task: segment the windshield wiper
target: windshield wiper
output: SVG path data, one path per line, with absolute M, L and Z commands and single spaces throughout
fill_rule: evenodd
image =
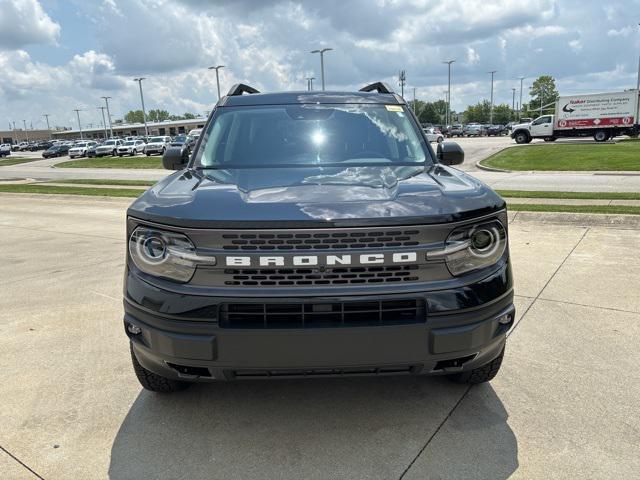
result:
M 357 167 L 399 167 L 403 166 L 416 167 L 423 167 L 427 164 L 424 162 L 399 162 L 377 163 L 360 163 L 342 162 L 340 163 L 323 163 L 315 164 L 311 163 L 297 164 L 231 164 L 225 165 L 203 166 L 200 165 L 195 167 L 196 170 L 217 170 L 240 169 L 256 169 L 279 168 L 308 168 L 331 167 L 340 167 L 344 168 Z

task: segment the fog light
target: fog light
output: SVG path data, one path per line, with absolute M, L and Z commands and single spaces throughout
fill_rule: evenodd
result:
M 500 316 L 498 319 L 498 322 L 503 325 L 507 325 L 513 322 L 513 317 L 511 313 Z
M 134 335 L 137 335 L 141 333 L 141 331 L 140 327 L 137 326 L 132 324 L 128 324 L 127 327 L 128 332 Z

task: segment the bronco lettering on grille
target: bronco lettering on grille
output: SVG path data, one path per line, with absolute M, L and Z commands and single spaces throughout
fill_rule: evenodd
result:
M 339 255 L 332 254 L 322 255 L 303 255 L 281 256 L 226 256 L 226 266 L 241 266 L 245 267 L 258 266 L 262 267 L 281 266 L 329 266 L 352 265 L 358 264 L 363 265 L 370 265 L 390 263 L 397 264 L 413 263 L 417 261 L 417 252 L 398 252 L 394 253 L 371 253 L 356 255 L 347 254 Z

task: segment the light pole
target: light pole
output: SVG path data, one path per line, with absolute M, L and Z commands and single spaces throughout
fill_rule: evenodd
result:
M 220 90 L 219 73 L 219 69 L 226 67 L 223 65 L 216 65 L 218 66 L 212 66 L 207 68 L 210 70 L 215 70 L 216 75 L 217 89 L 218 96 L 218 100 L 220 100 L 221 96 Z
M 443 63 L 448 65 L 448 85 L 447 102 L 446 117 L 445 121 L 446 125 L 450 125 L 450 104 L 451 82 L 451 64 L 456 62 L 454 61 L 456 60 L 447 60 L 449 61 L 444 61 Z
M 103 98 L 105 101 L 107 113 L 107 116 L 109 124 L 110 135 L 111 139 L 113 137 L 113 133 L 112 126 L 111 117 L 109 109 L 108 99 L 112 98 L 108 96 L 104 96 L 100 98 Z
M 542 116 L 543 112 L 543 97 L 545 92 L 544 87 L 541 87 L 540 96 L 540 116 Z
M 79 128 L 80 136 L 81 141 L 83 139 L 83 135 L 81 125 L 79 114 L 80 109 L 74 109 L 75 113 L 76 111 Z
M 333 50 L 332 48 L 322 48 L 324 49 L 319 49 L 311 51 L 310 53 L 318 53 L 320 54 L 321 66 L 321 79 L 322 89 L 324 92 L 325 88 L 325 84 L 324 63 L 324 54 L 325 52 Z
M 493 100 L 494 94 L 494 75 L 497 71 L 493 70 L 495 71 L 486 72 L 491 74 L 491 81 L 490 112 L 490 119 L 489 123 L 493 125 L 493 108 L 494 98 Z
M 134 81 L 138 82 L 139 86 L 141 100 L 143 116 L 143 120 L 145 129 L 145 136 L 147 137 L 149 136 L 146 118 L 146 115 L 144 102 L 142 86 L 142 81 L 146 78 L 144 77 L 138 77 L 140 78 L 135 78 Z
M 104 114 L 105 107 L 103 106 L 99 106 L 101 107 L 96 107 L 100 110 L 101 110 L 103 122 L 104 132 L 105 140 L 107 137 L 107 128 L 105 118 L 105 112 Z
M 306 77 L 307 83 L 307 87 L 308 91 L 312 91 L 313 89 L 313 80 L 316 78 L 314 77 Z
M 27 128 L 26 124 L 26 120 L 23 119 L 23 123 L 24 127 L 26 141 L 28 142 L 29 140 Z
M 516 89 L 514 86 L 512 89 L 512 111 L 515 116 L 515 95 Z
M 47 128 L 49 135 L 49 139 L 51 139 L 51 132 L 49 122 L 49 114 L 43 114 L 43 117 L 45 117 L 47 126 Z
M 413 87 L 413 112 L 415 116 L 416 110 L 416 87 Z
M 519 77 L 520 83 L 520 94 L 518 112 L 518 121 L 520 121 L 521 117 L 522 109 L 522 105 L 523 85 L 523 80 L 527 77 Z

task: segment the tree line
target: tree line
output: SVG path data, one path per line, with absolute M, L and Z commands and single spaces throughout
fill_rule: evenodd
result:
M 167 110 L 157 109 L 152 109 L 147 112 L 147 122 L 161 122 L 166 120 L 170 120 L 174 121 L 179 120 L 188 120 L 198 118 L 195 114 L 187 112 L 181 115 L 170 114 Z M 144 119 L 142 110 L 131 110 L 124 115 L 124 121 L 127 123 L 144 123 Z

